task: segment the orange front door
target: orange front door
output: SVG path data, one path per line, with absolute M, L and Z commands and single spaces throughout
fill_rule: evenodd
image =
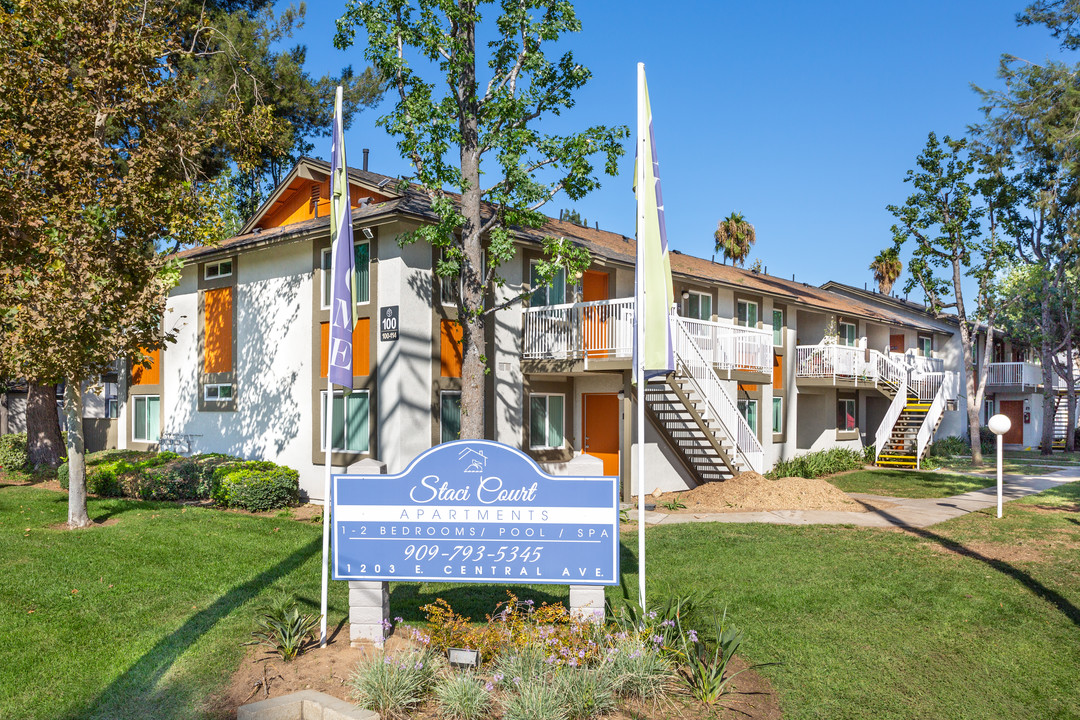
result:
M 586 308 L 584 320 L 584 347 L 587 357 L 604 357 L 608 355 L 608 350 L 611 346 L 611 342 L 608 336 L 608 328 L 613 326 L 607 322 L 606 307 L 602 306 L 593 308 Z M 609 299 L 608 287 L 608 273 L 593 271 L 586 271 L 582 277 L 583 302 L 603 301 Z
M 1003 401 L 999 401 L 1000 412 L 1008 417 L 1012 423 L 1010 429 L 1003 437 L 1003 442 L 1007 444 L 1023 444 L 1023 401 Z
M 583 399 L 584 452 L 603 460 L 604 475 L 619 475 L 619 457 L 620 421 L 619 400 L 617 394 L 584 394 Z

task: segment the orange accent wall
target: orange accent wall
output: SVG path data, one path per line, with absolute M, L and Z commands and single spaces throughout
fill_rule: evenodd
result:
M 744 392 L 751 393 L 757 391 L 757 384 L 750 384 L 738 383 L 738 388 L 739 392 Z
M 230 372 L 233 368 L 232 346 L 233 332 L 233 287 L 206 290 L 204 297 L 204 372 L 209 373 Z
M 160 349 L 149 351 L 142 349 L 143 354 L 151 357 L 151 361 L 148 366 L 140 364 L 133 364 L 131 373 L 132 381 L 132 385 L 155 385 L 160 383 Z
M 773 352 L 773 387 L 778 390 L 783 389 L 783 356 Z
M 462 341 L 463 333 L 462 326 L 457 322 L 449 320 L 441 320 L 441 340 L 440 363 L 442 377 L 461 377 L 463 357 Z
M 358 318 L 353 331 L 352 341 L 353 345 L 353 376 L 366 376 L 370 374 L 370 318 Z M 326 378 L 328 374 L 328 359 L 329 323 L 321 323 L 320 328 L 320 365 L 321 377 Z
M 330 212 L 330 203 L 329 180 L 321 183 L 298 177 L 282 194 L 277 201 L 265 214 L 258 224 L 265 229 L 293 224 L 318 217 L 327 217 Z M 387 201 L 387 197 L 358 186 L 350 185 L 350 199 L 352 207 L 359 207 L 360 199 L 364 197 L 371 197 L 373 203 Z M 319 198 L 317 203 L 311 203 L 311 192 L 314 185 L 319 185 Z

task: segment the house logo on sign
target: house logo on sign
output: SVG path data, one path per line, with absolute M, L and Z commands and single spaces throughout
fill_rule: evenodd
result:
M 468 463 L 464 470 L 465 473 L 483 473 L 487 462 L 487 458 L 482 451 L 476 450 L 472 448 L 463 448 L 459 453 L 459 460 Z

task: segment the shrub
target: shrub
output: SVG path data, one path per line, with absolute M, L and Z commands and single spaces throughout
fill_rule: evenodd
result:
M 314 640 L 314 632 L 318 625 L 321 616 L 302 613 L 295 600 L 285 595 L 279 595 L 262 607 L 256 620 L 257 628 L 252 634 L 256 643 L 268 646 L 287 662 L 295 658 L 303 649 L 308 640 Z
M 7 470 L 22 472 L 28 470 L 28 458 L 27 437 L 26 433 L 14 433 L 0 436 L 0 466 Z
M 996 452 L 996 437 L 988 426 L 980 426 L 980 445 L 981 451 L 984 455 Z M 968 445 L 970 448 L 970 437 L 969 435 Z
M 69 467 L 67 462 L 65 461 L 58 467 L 57 472 L 58 481 L 62 488 L 66 490 L 69 489 Z
M 831 448 L 831 449 L 808 453 L 785 461 L 778 461 L 771 470 L 765 476 L 774 479 L 785 477 L 793 477 L 814 478 L 845 471 L 861 468 L 865 462 L 864 453 L 846 448 Z
M 729 682 L 739 673 L 728 675 L 728 666 L 731 658 L 743 641 L 743 633 L 727 621 L 726 614 L 715 622 L 715 627 L 717 640 L 711 650 L 703 639 L 699 638 L 694 630 L 685 630 L 680 626 L 680 654 L 683 664 L 679 671 L 694 697 L 710 707 L 716 703 L 722 696 L 730 692 Z
M 495 683 L 505 689 L 513 689 L 525 681 L 539 680 L 548 674 L 550 663 L 546 663 L 547 653 L 545 647 L 529 644 L 521 647 L 507 649 L 504 653 L 497 656 L 493 664 Z
M 605 660 L 605 671 L 613 680 L 615 692 L 620 696 L 645 701 L 659 702 L 666 699 L 671 684 L 675 677 L 672 665 L 655 645 L 635 637 L 628 637 L 616 641 L 613 647 L 609 648 Z
M 570 720 L 582 720 L 610 713 L 616 709 L 615 679 L 611 673 L 602 668 L 590 669 L 571 669 L 565 668 L 555 676 L 555 689 Z
M 970 450 L 970 442 L 959 436 L 954 435 L 943 438 L 931 444 L 929 451 L 929 455 L 933 457 L 946 457 L 969 454 Z
M 123 493 L 115 471 L 111 468 L 105 467 L 86 471 L 86 489 L 88 493 L 104 497 L 121 497 Z M 68 476 L 68 467 L 65 462 L 65 480 Z
M 523 681 L 515 693 L 511 694 L 504 702 L 503 709 L 503 720 L 567 720 L 567 713 L 560 700 L 560 696 L 555 687 L 547 683 L 534 681 L 525 682 Z
M 395 657 L 388 654 L 378 654 L 362 659 L 348 682 L 358 705 L 366 709 L 375 711 L 385 718 L 404 718 L 420 704 L 432 686 L 440 664 L 440 657 L 435 653 L 426 649 L 419 652 L 402 654 Z
M 492 703 L 490 694 L 477 678 L 469 674 L 456 674 L 443 679 L 435 685 L 434 690 L 436 705 L 441 716 L 453 720 L 478 720 L 489 714 Z
M 273 510 L 299 503 L 299 494 L 298 471 L 268 462 L 243 462 L 226 465 L 215 470 L 214 477 L 217 484 L 213 497 L 215 501 L 227 507 L 239 508 L 254 512 Z M 224 472 L 218 481 L 218 472 L 230 467 L 232 472 Z

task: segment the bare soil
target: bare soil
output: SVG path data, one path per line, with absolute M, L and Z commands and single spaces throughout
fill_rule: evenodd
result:
M 789 510 L 818 510 L 867 512 L 868 508 L 825 480 L 796 477 L 769 479 L 755 472 L 744 472 L 730 479 L 705 483 L 688 491 L 654 494 L 657 512 L 687 514 Z M 686 508 L 672 510 L 664 507 L 664 503 L 680 501 Z
M 262 647 L 252 647 L 232 678 L 226 690 L 209 701 L 207 709 L 209 716 L 222 719 L 235 718 L 241 705 L 308 689 L 314 690 L 351 702 L 348 680 L 358 662 L 364 657 L 381 652 L 369 643 L 356 648 L 349 645 L 347 624 L 332 634 L 326 649 L 312 646 L 288 664 Z M 656 707 L 649 705 L 633 705 L 606 717 L 612 720 L 703 720 L 710 717 L 719 720 L 782 720 L 782 714 L 768 680 L 752 670 L 746 670 L 732 681 L 733 693 L 724 697 L 713 713 L 689 696 L 675 695 L 669 704 Z M 411 641 L 393 635 L 386 641 L 386 651 L 394 654 L 411 650 Z M 433 707 L 426 706 L 409 716 L 417 720 L 435 720 L 438 716 Z M 735 673 L 746 669 L 746 664 L 736 655 L 731 661 L 730 672 Z

